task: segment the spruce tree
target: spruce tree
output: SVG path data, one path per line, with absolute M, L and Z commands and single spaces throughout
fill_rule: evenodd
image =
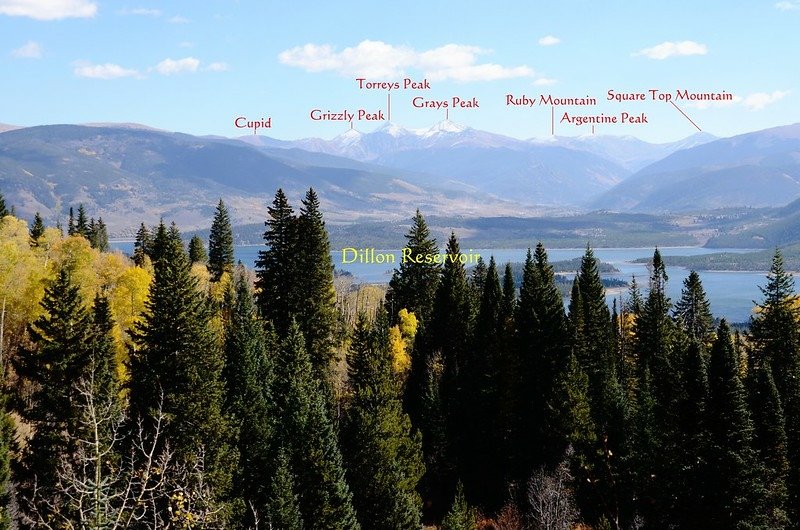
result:
M 264 234 L 267 249 L 260 251 L 256 266 L 257 278 L 256 282 L 258 307 L 263 318 L 272 323 L 279 336 L 284 337 L 288 332 L 290 324 L 298 309 L 298 285 L 300 281 L 298 270 L 300 265 L 297 261 L 298 238 L 297 219 L 283 191 L 278 189 L 272 206 L 268 208 L 269 219 L 265 222 L 267 229 Z
M 429 339 L 428 346 L 432 353 L 427 356 L 433 358 L 437 356 L 441 359 L 442 369 L 439 397 L 441 401 L 441 413 L 444 424 L 446 446 L 441 457 L 441 469 L 434 471 L 430 461 L 426 462 L 426 474 L 435 473 L 434 479 L 425 483 L 434 483 L 438 477 L 440 484 L 433 488 L 440 493 L 433 501 L 441 514 L 443 511 L 442 506 L 450 500 L 451 492 L 455 487 L 455 472 L 457 464 L 457 448 L 462 444 L 464 427 L 468 424 L 469 413 L 461 404 L 464 381 L 464 369 L 471 336 L 473 322 L 470 295 L 466 269 L 459 259 L 460 249 L 457 237 L 451 232 L 446 249 L 446 255 L 453 257 L 445 261 L 440 282 L 438 286 L 429 329 Z
M 435 240 L 431 235 L 424 218 L 418 209 L 412 221 L 412 227 L 405 236 L 407 242 L 404 251 L 412 258 L 407 260 L 401 260 L 400 266 L 396 269 L 390 281 L 386 304 L 389 311 L 391 323 L 396 323 L 397 313 L 404 308 L 416 315 L 418 320 L 426 326 L 429 320 L 438 283 L 441 268 L 439 264 L 424 258 L 437 254 L 439 250 Z M 416 259 L 421 255 L 422 259 Z
M 747 380 L 749 391 L 750 410 L 752 415 L 755 431 L 754 441 L 758 456 L 765 489 L 763 503 L 766 528 L 784 528 L 789 524 L 786 504 L 787 496 L 787 480 L 789 469 L 787 450 L 788 441 L 786 433 L 784 412 L 769 364 L 763 364 L 759 366 L 751 366 L 748 372 Z
M 210 231 L 209 238 L 208 264 L 209 272 L 211 272 L 213 281 L 219 281 L 224 272 L 232 273 L 233 269 L 234 261 L 233 236 L 229 214 L 221 198 L 215 212 Z M 197 259 L 193 261 L 205 261 Z
M 0 191 L 0 219 L 1 221 L 4 216 L 10 215 L 10 213 L 7 208 L 6 204 L 5 199 L 2 193 Z
M 343 433 L 343 445 L 357 516 L 362 528 L 394 530 L 419 529 L 422 503 L 416 488 L 423 473 L 421 440 L 419 434 L 412 434 L 410 420 L 402 409 L 399 386 L 392 369 L 392 358 L 389 344 L 387 316 L 381 311 L 373 327 L 362 312 L 357 322 L 348 359 L 349 384 L 353 396 L 347 409 Z
M 345 472 L 336 434 L 327 404 L 327 396 L 320 382 L 314 377 L 313 370 L 300 330 L 295 322 L 291 322 L 288 333 L 281 346 L 276 367 L 276 399 L 280 421 L 279 428 L 280 442 L 286 451 L 296 479 L 302 517 L 305 527 L 323 530 L 349 530 L 361 528 L 356 519 L 352 496 L 345 477 Z
M 304 528 L 301 515 L 298 496 L 295 492 L 295 487 L 296 480 L 290 468 L 289 460 L 285 452 L 281 450 L 276 458 L 275 469 L 269 487 L 271 494 L 267 504 L 267 528 L 286 530 L 300 530 Z
M 45 227 L 41 215 L 37 211 L 30 229 L 30 241 L 31 247 L 39 247 L 39 239 L 44 235 Z
M 336 297 L 333 281 L 333 267 L 328 236 L 319 206 L 319 200 L 313 189 L 309 189 L 304 198 L 298 219 L 298 229 L 302 242 L 299 246 L 297 259 L 302 268 L 302 281 L 298 282 L 298 305 L 297 321 L 305 338 L 307 348 L 318 376 L 325 380 L 329 378 L 335 354 L 335 338 L 337 322 Z
M 80 296 L 78 286 L 72 284 L 68 270 L 62 267 L 55 279 L 47 286 L 41 303 L 44 313 L 28 327 L 34 348 L 22 350 L 13 360 L 17 374 L 32 387 L 31 398 L 20 402 L 18 411 L 23 420 L 34 427 L 34 433 L 28 442 L 21 460 L 18 476 L 21 481 L 21 492 L 30 499 L 34 483 L 45 496 L 53 495 L 57 479 L 57 468 L 60 458 L 72 450 L 70 436 L 77 434 L 78 400 L 76 384 L 87 375 L 91 360 L 87 346 L 91 341 L 91 319 Z
M 723 319 L 717 331 L 717 337 L 712 348 L 709 364 L 709 396 L 707 412 L 707 419 L 711 443 L 709 454 L 709 466 L 706 501 L 704 508 L 708 521 L 704 528 L 746 528 L 761 515 L 759 502 L 763 495 L 763 488 L 756 465 L 756 455 L 753 449 L 753 424 L 747 407 L 745 391 L 739 376 L 738 361 L 735 354 L 728 325 Z
M 787 505 L 792 524 L 800 524 L 800 325 L 800 313 L 796 305 L 793 277 L 784 270 L 782 254 L 776 249 L 767 278 L 767 285 L 761 288 L 764 298 L 750 324 L 750 338 L 752 343 L 751 362 L 752 367 L 768 366 L 771 370 L 784 412 L 789 468 L 787 483 L 788 496 Z
M 158 254 L 154 264 L 155 276 L 151 285 L 144 318 L 134 332 L 135 349 L 131 353 L 129 382 L 131 418 L 141 418 L 149 426 L 159 406 L 167 417 L 164 433 L 178 461 L 192 466 L 203 455 L 207 483 L 221 507 L 230 490 L 232 475 L 239 455 L 231 445 L 233 429 L 223 412 L 224 386 L 221 375 L 224 362 L 222 352 L 208 323 L 211 317 L 208 301 L 197 289 L 197 281 L 190 273 L 190 265 L 180 240 L 180 234 L 174 226 L 168 232 L 161 222 L 153 248 Z M 227 517 L 224 508 L 221 517 Z
M 72 236 L 76 234 L 75 221 L 73 207 L 70 207 L 69 211 L 68 224 L 68 233 L 67 231 L 68 236 Z
M 499 508 L 505 496 L 503 489 L 504 473 L 503 431 L 499 411 L 501 407 L 500 378 L 503 353 L 500 346 L 503 334 L 501 315 L 502 293 L 494 258 L 492 256 L 488 266 L 481 303 L 475 330 L 475 337 L 466 368 L 464 390 L 467 394 L 462 404 L 469 412 L 472 419 L 464 441 L 461 474 L 468 497 L 476 503 L 491 509 Z
M 89 231 L 89 224 L 84 206 L 81 203 L 78 208 L 78 214 L 77 218 L 75 222 L 75 234 L 83 237 L 88 239 L 90 234 Z
M 190 241 L 188 251 L 190 263 L 206 263 L 208 260 L 208 256 L 203 241 L 198 235 L 194 235 Z
M 676 319 L 688 337 L 705 343 L 709 341 L 713 333 L 713 320 L 708 299 L 702 285 L 699 274 L 692 270 L 689 275 L 684 281 L 680 300 L 676 303 L 674 313 Z
M 9 414 L 8 401 L 5 385 L 5 374 L 3 373 L 0 389 L 0 530 L 8 530 L 12 528 L 12 519 L 11 504 L 13 488 L 11 480 L 11 465 L 12 455 L 15 450 L 15 427 L 13 419 Z M 2 195 L 0 195 L 0 201 L 2 201 Z
M 274 453 L 275 408 L 272 394 L 273 376 L 273 359 L 276 348 L 276 340 L 273 334 L 267 331 L 258 319 L 253 297 L 244 270 L 239 270 L 236 275 L 234 293 L 229 294 L 230 321 L 225 331 L 225 365 L 223 376 L 226 388 L 225 397 L 225 410 L 234 424 L 239 425 L 238 448 L 240 459 L 234 478 L 233 494 L 248 504 L 259 507 L 267 506 L 271 496 L 281 494 L 268 489 L 272 475 L 276 472 L 273 461 Z M 254 521 L 246 520 L 244 526 L 254 525 Z
M 88 232 L 88 238 L 92 247 L 102 252 L 108 251 L 109 247 L 107 228 L 101 217 L 96 223 L 93 218 L 90 221 Z
M 152 249 L 152 240 L 150 232 L 143 222 L 141 224 L 136 235 L 134 246 L 133 260 L 136 265 L 140 267 L 144 265 L 146 256 L 150 256 Z
M 475 530 L 477 526 L 477 514 L 475 509 L 469 506 L 465 497 L 462 483 L 460 481 L 457 486 L 455 496 L 450 510 L 442 521 L 441 530 Z

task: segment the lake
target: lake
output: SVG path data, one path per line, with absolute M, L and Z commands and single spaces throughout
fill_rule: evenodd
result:
M 759 287 L 766 283 L 765 272 L 730 272 L 706 271 L 700 273 L 703 285 L 711 302 L 712 311 L 715 316 L 724 317 L 732 322 L 746 322 L 752 313 L 753 301 L 760 301 L 762 297 Z M 603 276 L 629 281 L 634 274 L 640 286 L 644 288 L 647 284 L 648 272 L 645 264 L 631 263 L 635 259 L 652 257 L 653 248 L 601 248 L 593 250 L 597 258 L 616 267 L 620 272 Z M 334 251 L 332 255 L 334 264 L 337 269 L 351 273 L 360 281 L 372 283 L 386 283 L 390 280 L 394 264 L 343 263 L 341 251 Z M 500 267 L 507 262 L 524 262 L 527 249 L 465 249 L 461 252 L 480 253 L 487 262 L 492 254 Z M 696 247 L 665 247 L 660 249 L 663 256 L 684 255 L 697 255 L 721 252 L 752 252 L 752 249 L 708 249 Z M 688 276 L 689 270 L 679 267 L 668 267 L 668 295 L 674 301 L 679 298 L 683 280 Z M 252 268 L 263 246 L 235 246 L 235 259 Z M 549 261 L 560 261 L 582 256 L 586 249 L 553 249 L 548 251 Z M 133 242 L 113 242 L 111 246 L 126 253 L 132 253 Z M 394 254 L 398 263 L 400 251 L 386 251 Z M 609 304 L 615 295 L 609 295 Z

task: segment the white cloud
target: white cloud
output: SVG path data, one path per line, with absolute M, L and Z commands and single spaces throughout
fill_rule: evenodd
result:
M 644 56 L 652 59 L 661 60 L 675 56 L 704 55 L 709 51 L 705 45 L 692 41 L 669 42 L 668 41 L 649 48 L 643 49 L 633 54 L 635 56 Z
M 188 72 L 196 72 L 200 64 L 199 60 L 193 57 L 187 57 L 181 59 L 175 60 L 168 58 L 158 63 L 154 68 L 159 73 L 163 75 L 170 75 Z
M 552 35 L 549 35 L 542 37 L 538 40 L 538 44 L 542 46 L 550 46 L 558 44 L 561 42 L 561 39 Z
M 739 105 L 747 107 L 751 111 L 758 111 L 762 110 L 767 106 L 780 100 L 790 94 L 790 90 L 782 91 L 778 90 L 771 93 L 761 92 L 753 93 L 743 97 L 742 96 L 734 95 L 732 100 L 726 101 L 701 101 L 689 103 L 686 106 L 699 109 L 720 108 L 729 107 L 735 105 Z
M 790 93 L 790 91 L 774 91 L 771 93 L 755 93 L 744 97 L 742 103 L 752 111 L 756 111 L 764 109 L 765 107 L 782 99 Z
M 557 83 L 557 80 L 552 78 L 537 78 L 533 83 L 534 85 L 539 86 L 548 86 L 553 85 Z
M 204 70 L 214 72 L 221 72 L 228 71 L 229 67 L 226 63 L 222 62 L 213 62 L 204 68 Z
M 85 0 L 0 0 L 0 15 L 29 17 L 38 20 L 55 20 L 67 18 L 93 18 L 97 12 L 97 3 Z
M 182 16 L 177 15 L 170 18 L 168 21 L 173 24 L 187 24 L 191 21 L 190 20 Z
M 124 9 L 118 12 L 120 13 L 118 14 L 125 15 L 150 16 L 153 17 L 160 17 L 162 14 L 161 10 L 157 9 L 143 8 L 133 8 L 131 9 Z
M 354 47 L 348 47 L 339 52 L 331 45 L 308 44 L 285 50 L 279 54 L 280 63 L 304 69 L 309 72 L 333 71 L 345 76 L 357 75 L 372 78 L 391 78 L 403 75 L 410 69 L 421 70 L 427 79 L 438 81 L 450 79 L 458 81 L 480 81 L 534 76 L 534 71 L 526 66 L 507 67 L 490 63 L 478 63 L 478 55 L 487 55 L 488 51 L 474 46 L 451 44 L 420 52 L 405 46 L 396 46 L 380 41 L 364 40 Z
M 126 77 L 141 77 L 137 70 L 125 68 L 119 65 L 111 63 L 98 64 L 94 64 L 82 62 L 75 65 L 74 74 L 80 77 L 108 80 Z
M 42 55 L 42 49 L 40 44 L 34 41 L 29 41 L 19 48 L 12 50 L 11 55 L 16 58 L 39 59 Z
M 791 1 L 781 1 L 776 3 L 775 6 L 778 9 L 784 11 L 796 10 L 800 10 L 800 3 L 796 0 Z

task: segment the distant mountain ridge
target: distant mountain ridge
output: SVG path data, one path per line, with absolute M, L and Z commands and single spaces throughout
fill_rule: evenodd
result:
M 642 169 L 589 204 L 593 207 L 621 211 L 674 212 L 715 209 L 733 206 L 770 207 L 782 206 L 800 197 L 800 122 L 722 139 L 678 151 Z

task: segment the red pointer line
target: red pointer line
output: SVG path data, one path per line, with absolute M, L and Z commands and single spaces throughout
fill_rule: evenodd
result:
M 391 121 L 391 92 L 387 93 L 387 113 L 388 121 Z
M 697 131 L 702 131 L 702 129 L 687 115 L 677 106 L 674 102 L 670 101 L 671 104 L 699 130 Z
M 554 135 L 554 106 L 551 106 L 551 135 Z

